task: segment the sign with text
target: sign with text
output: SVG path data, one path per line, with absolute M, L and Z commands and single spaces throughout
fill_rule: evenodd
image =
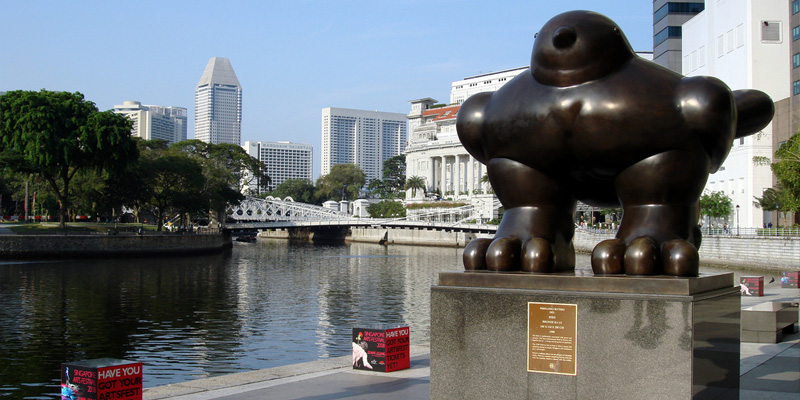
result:
M 568 375 L 577 375 L 577 304 L 544 303 L 528 302 L 528 357 L 527 368 L 528 372 L 535 372 Z
M 86 399 L 99 400 L 142 400 L 142 364 L 130 361 L 108 358 L 96 359 L 72 362 L 61 364 L 61 400 L 82 400 Z
M 402 327 L 382 328 L 353 328 L 352 346 L 353 350 L 353 369 L 375 370 L 381 372 L 390 372 L 410 368 L 410 352 L 409 329 L 406 325 Z
M 740 290 L 742 295 L 755 296 L 764 296 L 764 280 L 763 276 L 740 276 Z
M 800 280 L 800 271 L 791 271 L 787 272 L 781 272 L 781 288 L 796 288 L 800 287 L 798 283 Z

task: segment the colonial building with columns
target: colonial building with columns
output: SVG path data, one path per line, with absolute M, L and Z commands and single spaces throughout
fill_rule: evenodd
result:
M 477 93 L 497 90 L 517 75 L 527 70 L 527 66 L 492 73 L 473 76 L 452 83 L 451 88 L 450 105 L 437 105 L 437 100 L 426 98 L 411 101 L 411 111 L 408 116 L 410 133 L 409 141 L 404 153 L 406 157 L 406 177 L 419 176 L 425 179 L 426 191 L 416 191 L 416 196 L 412 196 L 412 190 L 407 190 L 406 200 L 422 200 L 426 194 L 436 193 L 446 199 L 468 201 L 475 195 L 488 193 L 491 189 L 489 183 L 482 183 L 481 179 L 486 173 L 486 167 L 469 154 L 458 139 L 455 123 L 459 108 L 466 98 Z
M 485 166 L 469 155 L 458 139 L 455 122 L 460 105 L 433 107 L 435 100 L 427 98 L 411 101 L 412 108 L 420 111 L 410 113 L 411 124 L 414 128 L 405 152 L 406 156 L 406 177 L 419 176 L 425 179 L 426 190 L 416 190 L 416 196 L 412 198 L 411 190 L 407 191 L 407 200 L 424 198 L 425 194 L 437 193 L 444 198 L 467 200 L 473 194 L 485 193 L 489 186 L 480 182 L 481 178 L 486 171 Z

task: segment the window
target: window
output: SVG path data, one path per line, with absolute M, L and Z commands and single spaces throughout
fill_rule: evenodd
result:
M 781 21 L 761 21 L 761 39 L 762 43 L 782 43 L 781 32 Z
M 668 26 L 654 36 L 654 47 L 665 41 L 669 38 L 680 38 L 682 35 L 681 27 Z
M 677 3 L 669 2 L 654 12 L 654 16 L 653 19 L 654 23 L 659 21 L 669 14 L 696 14 L 704 10 L 704 3 Z
M 800 13 L 800 0 L 793 0 L 791 4 L 792 8 L 792 13 L 793 15 L 798 13 L 799 11 Z
M 800 94 L 800 80 L 793 82 L 793 95 L 797 95 Z
M 796 68 L 800 67 L 800 53 L 794 53 L 792 57 L 792 68 Z
M 792 40 L 794 41 L 798 41 L 796 40 L 800 39 L 800 26 L 797 26 L 792 29 Z

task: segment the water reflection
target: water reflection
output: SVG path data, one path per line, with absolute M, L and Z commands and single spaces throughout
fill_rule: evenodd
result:
M 263 241 L 253 244 L 237 244 L 231 254 L 188 258 L 97 260 L 0 264 L 0 368 L 0 396 L 19 398 L 37 396 L 57 397 L 60 362 L 103 357 L 125 358 L 145 363 L 145 387 L 241 371 L 283 365 L 348 354 L 351 327 L 379 323 L 404 323 L 412 327 L 412 344 L 428 343 L 430 286 L 440 271 L 460 270 L 460 250 L 451 248 L 383 246 L 365 244 L 335 245 L 290 244 L 284 241 Z

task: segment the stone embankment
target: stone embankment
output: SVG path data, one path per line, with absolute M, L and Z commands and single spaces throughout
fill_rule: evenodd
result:
M 0 258 L 15 259 L 75 258 L 90 257 L 109 257 L 130 256 L 141 257 L 179 255 L 191 255 L 220 252 L 231 246 L 231 234 L 221 234 L 189 234 L 185 235 L 171 234 L 115 235 L 0 235 Z
M 726 265 L 744 268 L 770 269 L 783 270 L 800 268 L 800 237 L 748 237 L 726 236 L 704 236 L 699 256 L 704 265 Z M 472 239 L 480 237 L 493 237 L 493 233 L 477 233 L 467 232 L 456 229 L 429 229 L 386 227 L 353 227 L 343 234 L 342 239 L 346 241 L 386 244 L 419 245 L 463 247 Z M 590 253 L 596 244 L 605 239 L 613 238 L 613 233 L 595 233 L 581 229 L 575 229 L 574 244 L 577 252 Z M 280 229 L 271 231 L 261 231 L 260 237 L 292 239 L 299 238 L 289 230 Z M 306 232 L 301 239 L 314 240 L 314 232 Z

